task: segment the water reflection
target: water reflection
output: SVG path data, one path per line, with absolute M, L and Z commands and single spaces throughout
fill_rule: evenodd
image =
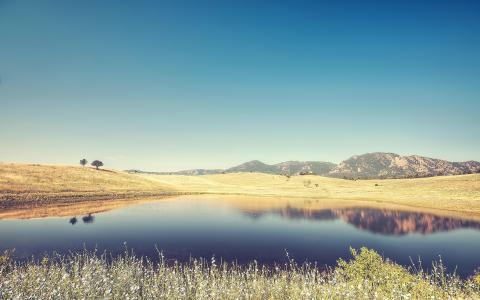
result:
M 64 254 L 86 250 L 106 251 L 114 256 L 125 253 L 124 242 L 139 255 L 148 257 L 153 260 L 158 259 L 157 246 L 167 258 L 187 261 L 192 257 L 217 257 L 223 260 L 245 263 L 254 259 L 263 264 L 284 263 L 286 249 L 298 263 L 307 260 L 323 265 L 335 265 L 338 258 L 349 259 L 349 247 L 358 248 L 364 246 L 374 249 L 386 257 L 407 266 L 411 265 L 410 257 L 420 257 L 427 266 L 441 255 L 450 271 L 458 267 L 461 276 L 471 275 L 478 266 L 478 254 L 480 247 L 480 221 L 464 220 L 461 215 L 444 217 L 428 212 L 411 212 L 397 209 L 373 208 L 362 207 L 363 203 L 332 201 L 304 201 L 300 199 L 279 199 L 240 197 L 230 198 L 216 196 L 211 198 L 187 196 L 183 198 L 173 198 L 121 207 L 100 213 L 91 206 L 68 210 L 68 218 L 65 214 L 65 208 L 57 210 L 63 214 L 57 217 L 43 218 L 0 220 L 0 252 L 7 249 L 16 249 L 17 258 L 21 260 L 53 252 Z
M 480 229 L 480 222 L 439 216 L 433 214 L 382 209 L 364 208 L 326 209 L 317 210 L 298 208 L 287 206 L 283 208 L 260 211 L 244 211 L 245 214 L 253 218 L 258 219 L 265 215 L 271 214 L 278 215 L 287 219 L 303 219 L 323 221 L 339 219 L 360 229 L 387 235 L 403 235 L 411 233 L 431 234 L 436 232 L 447 231 L 463 228 L 469 228 Z
M 88 224 L 93 223 L 95 218 L 92 214 L 88 214 L 87 216 L 82 217 L 82 219 L 83 223 Z
M 94 222 L 95 218 L 90 212 L 89 214 L 82 217 L 82 220 L 84 224 L 90 224 Z M 75 225 L 78 221 L 77 217 L 75 216 L 69 219 L 69 223 L 72 225 Z

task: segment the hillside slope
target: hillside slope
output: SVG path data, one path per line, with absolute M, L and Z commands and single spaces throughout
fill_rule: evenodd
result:
M 269 165 L 257 160 L 253 160 L 231 168 L 225 170 L 225 173 L 249 172 L 263 173 L 278 174 L 279 171 L 278 168 L 272 165 Z
M 28 203 L 37 205 L 49 202 L 62 202 L 98 199 L 107 199 L 167 194 L 175 193 L 174 187 L 154 181 L 144 177 L 119 171 L 102 169 L 98 170 L 87 167 L 61 166 L 30 164 L 0 164 L 0 208 L 23 203 Z
M 334 163 L 317 161 L 289 161 L 280 163 L 273 165 L 279 170 L 277 174 L 286 174 L 290 175 L 305 174 L 326 175 L 336 166 Z
M 342 162 L 330 171 L 327 176 L 337 177 L 360 178 L 400 178 L 427 177 L 443 175 L 456 175 L 476 173 L 480 171 L 480 163 L 475 161 L 461 162 L 452 162 L 415 155 L 409 156 L 403 156 L 393 153 L 385 153 L 377 152 L 354 156 Z

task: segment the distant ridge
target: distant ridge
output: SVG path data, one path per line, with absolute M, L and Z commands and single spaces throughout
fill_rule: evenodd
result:
M 457 162 L 450 162 L 445 160 L 429 158 L 416 155 L 407 156 L 403 156 L 393 153 L 376 152 L 360 155 L 355 155 L 343 161 L 337 165 L 331 162 L 311 161 L 287 161 L 272 165 L 266 164 L 258 160 L 253 160 L 225 170 L 219 169 L 196 169 L 173 172 L 146 172 L 138 170 L 127 170 L 127 172 L 134 173 L 141 173 L 165 175 L 202 175 L 226 173 L 249 172 L 253 172 L 284 175 L 303 175 L 312 174 L 324 176 L 351 179 L 413 178 L 418 177 L 426 177 L 446 175 L 456 175 L 476 173 L 480 173 L 480 162 L 475 161 Z
M 158 175 L 202 175 L 213 174 L 228 173 L 251 172 L 285 175 L 313 174 L 320 175 L 325 175 L 336 166 L 334 163 L 326 162 L 318 162 L 312 161 L 308 162 L 292 161 L 284 162 L 273 165 L 269 165 L 257 160 L 253 160 L 225 170 L 219 169 L 195 169 L 172 172 L 150 172 L 138 170 L 126 170 L 127 172 L 132 173 L 157 174 Z
M 279 169 L 274 165 L 269 165 L 257 160 L 253 160 L 234 167 L 230 168 L 226 170 L 226 173 L 249 172 L 269 173 L 274 174 L 280 174 Z
M 134 169 L 129 169 L 131 170 L 126 170 L 126 172 L 131 173 L 153 174 L 156 175 L 186 175 L 193 176 L 198 175 L 219 174 L 225 171 L 221 169 L 196 169 L 186 170 L 171 172 L 153 172 L 145 171 Z
M 457 175 L 475 173 L 480 172 L 480 163 L 475 161 L 459 162 L 450 162 L 445 160 L 429 158 L 416 155 L 407 156 L 403 156 L 393 153 L 374 152 L 361 155 L 357 155 L 343 161 L 330 171 L 328 176 L 335 177 L 364 178 L 401 178 L 424 177 L 447 175 Z

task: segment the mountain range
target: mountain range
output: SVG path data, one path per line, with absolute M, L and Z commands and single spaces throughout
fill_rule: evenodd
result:
M 415 155 L 407 156 L 403 156 L 393 153 L 376 152 L 353 156 L 337 164 L 329 162 L 313 161 L 288 161 L 270 165 L 257 160 L 250 161 L 234 167 L 226 169 L 196 169 L 173 172 L 146 172 L 138 170 L 127 170 L 127 172 L 136 173 L 188 175 L 201 175 L 227 173 L 248 172 L 253 172 L 284 175 L 305 175 L 312 174 L 324 176 L 351 179 L 403 178 L 426 177 L 445 175 L 456 175 L 476 173 L 480 173 L 480 162 L 475 161 L 457 162 L 451 162 L 444 160 L 425 157 Z

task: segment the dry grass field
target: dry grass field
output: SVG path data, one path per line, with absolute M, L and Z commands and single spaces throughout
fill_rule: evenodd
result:
M 359 180 L 355 181 L 314 176 L 293 176 L 289 178 L 285 176 L 255 173 L 240 173 L 197 176 L 131 174 L 120 171 L 108 170 L 97 170 L 85 167 L 14 164 L 0 164 L 0 208 L 24 206 L 39 206 L 52 204 L 114 199 L 154 197 L 183 194 L 212 194 L 257 196 L 272 199 L 279 198 L 300 199 L 304 201 L 310 199 L 344 203 L 350 201 L 379 205 L 397 205 L 416 208 L 442 210 L 480 216 L 480 174 L 412 179 L 378 180 Z
M 285 176 L 255 173 L 235 173 L 198 176 L 150 175 L 141 175 L 165 185 L 173 186 L 179 191 L 187 193 L 227 194 L 309 199 L 321 199 L 325 200 L 374 202 L 380 205 L 398 205 L 426 209 L 440 209 L 480 215 L 480 174 L 412 179 L 372 180 L 360 180 L 356 181 L 315 176 L 293 176 L 289 178 Z
M 87 200 L 98 200 L 154 196 L 158 196 L 175 193 L 174 188 L 156 181 L 119 171 L 111 170 L 97 170 L 87 167 L 61 166 L 22 164 L 0 164 L 0 208 L 25 205 L 32 206 L 56 203 L 75 202 Z

